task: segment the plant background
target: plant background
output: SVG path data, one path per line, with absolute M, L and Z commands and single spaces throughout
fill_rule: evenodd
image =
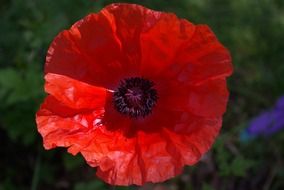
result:
M 229 48 L 233 56 L 234 74 L 229 80 L 231 95 L 222 131 L 211 151 L 196 165 L 192 167 L 186 167 L 182 175 L 161 184 L 147 184 L 139 190 L 247 190 L 269 190 L 279 190 L 284 189 L 284 131 L 267 138 L 258 138 L 247 142 L 241 141 L 239 137 L 241 132 L 247 125 L 251 118 L 272 106 L 278 97 L 284 94 L 284 0 L 240 0 L 236 1 L 224 0 L 133 0 L 119 2 L 127 2 L 138 3 L 157 10 L 174 12 L 180 17 L 184 17 L 195 23 L 206 23 L 212 28 L 222 43 Z M 106 5 L 118 1 L 104 0 L 12 0 L 0 0 L 0 154 L 0 190 L 28 189 L 35 190 L 62 190 L 66 189 L 83 190 L 94 190 L 115 189 L 95 177 L 95 169 L 89 167 L 80 156 L 73 157 L 66 153 L 66 150 L 58 148 L 50 151 L 45 151 L 42 146 L 42 140 L 36 129 L 34 116 L 44 96 L 43 87 L 43 66 L 47 49 L 53 38 L 61 31 L 68 28 L 76 21 L 91 12 L 96 12 Z M 116 187 L 117 190 L 138 189 L 138 187 Z

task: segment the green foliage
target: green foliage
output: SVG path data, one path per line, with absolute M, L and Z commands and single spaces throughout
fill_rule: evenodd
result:
M 204 183 L 203 182 L 202 189 L 203 190 L 213 190 L 215 189 L 208 184 Z
M 88 182 L 81 182 L 76 184 L 74 190 L 101 190 L 105 189 L 104 183 L 100 181 L 92 181 Z
M 219 169 L 219 175 L 224 176 L 230 176 L 245 177 L 246 175 L 247 170 L 254 166 L 254 161 L 249 159 L 244 158 L 241 154 L 234 155 L 230 152 L 221 139 L 219 139 L 215 144 L 216 156 L 217 166 Z
M 26 69 L 24 73 L 18 70 L 12 69 L 13 68 L 8 68 L 0 70 L 0 98 L 1 102 L 3 102 L 2 106 L 7 106 L 15 104 L 20 102 L 27 101 L 32 99 L 36 100 L 36 98 L 40 98 L 42 95 L 43 81 L 43 77 L 39 69 L 36 69 L 32 67 Z
M 67 171 L 70 171 L 75 169 L 84 164 L 85 164 L 85 162 L 82 157 L 83 156 L 77 155 L 78 156 L 73 156 L 69 154 L 64 154 L 63 157 L 64 165 Z

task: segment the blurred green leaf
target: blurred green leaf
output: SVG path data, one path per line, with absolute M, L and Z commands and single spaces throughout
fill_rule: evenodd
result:
M 0 70 L 0 98 L 3 102 L 1 106 L 8 106 L 17 103 L 17 102 L 26 101 L 30 99 L 34 101 L 38 98 L 39 98 L 43 95 L 43 91 L 42 89 L 43 83 L 42 74 L 38 70 L 33 67 L 29 67 L 25 72 L 24 74 L 20 71 L 10 68 Z
M 209 185 L 210 184 L 204 183 L 203 182 L 202 189 L 203 190 L 214 190 L 214 188 Z
M 76 184 L 74 190 L 104 190 L 105 188 L 104 183 L 98 180 L 94 181 L 84 182 L 81 182 Z
M 235 158 L 232 162 L 230 166 L 231 170 L 231 172 L 234 176 L 245 177 L 246 173 L 246 171 L 254 165 L 254 162 L 252 160 L 246 159 L 240 156 L 239 156 Z
M 66 169 L 70 171 L 71 170 L 75 169 L 80 166 L 84 164 L 86 164 L 84 160 L 81 155 L 78 155 L 74 156 L 70 154 L 64 154 L 63 157 L 64 165 Z
M 225 145 L 224 140 L 224 138 L 219 138 L 214 146 L 214 148 L 216 151 L 216 157 L 217 165 L 219 169 L 219 175 L 224 176 L 232 176 L 245 177 L 247 170 L 254 166 L 255 162 L 253 160 L 244 158 L 241 154 L 235 155 L 232 154 Z

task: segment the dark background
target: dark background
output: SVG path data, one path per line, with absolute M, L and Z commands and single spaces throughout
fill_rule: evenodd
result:
M 229 86 L 231 94 L 227 112 L 224 119 L 224 123 L 221 133 L 212 149 L 198 165 L 191 167 L 186 167 L 183 174 L 164 183 L 152 185 L 148 184 L 140 189 L 169 190 L 255 190 L 279 190 L 284 189 L 284 135 L 283 131 L 266 138 L 258 138 L 248 141 L 241 141 L 239 135 L 247 126 L 248 122 L 264 110 L 271 108 L 279 96 L 284 95 L 284 0 L 278 0 L 136 0 L 131 1 L 119 1 L 138 3 L 153 9 L 172 12 L 195 23 L 206 23 L 211 27 L 223 44 L 230 49 L 233 58 L 234 74 L 229 80 Z M 103 0 L 94 1 L 86 0 L 0 0 L 0 154 L 0 190 L 29 189 L 49 190 L 54 189 L 96 190 L 112 188 L 95 177 L 95 169 L 88 166 L 80 156 L 75 157 L 68 154 L 65 149 L 58 148 L 50 151 L 45 151 L 42 146 L 42 140 L 36 129 L 34 115 L 44 97 L 43 86 L 43 67 L 47 49 L 52 40 L 58 33 L 89 13 L 98 11 L 107 4 L 117 1 Z M 134 189 L 138 187 L 116 187 L 117 190 Z

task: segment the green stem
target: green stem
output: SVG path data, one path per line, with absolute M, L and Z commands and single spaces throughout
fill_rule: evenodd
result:
M 41 164 L 41 157 L 39 152 L 36 159 L 35 168 L 34 166 L 34 171 L 32 179 L 31 190 L 36 190 L 39 182 L 39 175 Z

